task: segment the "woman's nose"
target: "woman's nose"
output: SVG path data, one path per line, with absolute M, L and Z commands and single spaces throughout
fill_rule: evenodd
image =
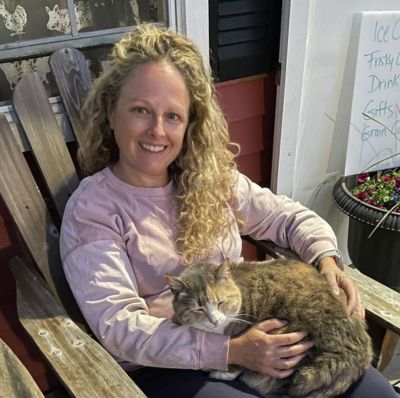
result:
M 165 134 L 164 128 L 163 117 L 161 116 L 156 116 L 156 114 L 153 118 L 152 123 L 152 125 L 150 129 L 150 133 L 153 137 L 157 137 L 164 136 Z

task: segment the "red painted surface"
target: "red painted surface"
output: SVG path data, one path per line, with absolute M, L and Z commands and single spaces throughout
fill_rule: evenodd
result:
M 1 286 L 0 295 L 0 338 L 12 349 L 29 371 L 42 391 L 49 390 L 59 384 L 49 367 L 43 359 L 39 351 L 32 343 L 29 336 L 22 327 L 18 319 L 16 306 L 15 283 L 11 272 L 8 267 L 9 260 L 20 252 L 18 237 L 15 231 L 13 222 L 3 202 L 0 199 L 0 282 Z
M 216 84 L 217 96 L 227 120 L 232 141 L 240 144 L 241 151 L 237 159 L 237 163 L 240 171 L 247 175 L 253 180 L 264 186 L 269 186 L 270 178 L 274 124 L 275 104 L 276 95 L 275 74 L 269 74 L 219 83 Z
M 235 121 L 247 119 L 266 114 L 265 113 L 264 104 L 264 80 L 265 76 L 260 76 L 235 80 L 216 84 L 219 101 L 228 122 L 229 123 Z
M 239 169 L 255 181 L 265 185 L 269 180 L 271 158 L 275 103 L 275 93 L 274 76 L 261 76 L 220 83 L 217 86 L 218 97 L 228 121 L 232 141 L 237 142 L 241 145 L 241 152 L 237 159 Z M 39 353 L 18 321 L 16 309 L 15 285 L 13 277 L 8 268 L 8 262 L 12 257 L 20 252 L 19 240 L 14 230 L 13 222 L 1 199 L 0 202 L 0 336 L 11 348 L 25 365 L 43 392 L 55 387 L 58 383 L 54 375 Z M 257 255 L 255 248 L 250 243 L 244 242 L 243 249 L 243 256 L 248 259 L 256 259 Z

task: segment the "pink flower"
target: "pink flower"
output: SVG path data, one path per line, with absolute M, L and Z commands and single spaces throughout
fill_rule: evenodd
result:
M 369 173 L 363 173 L 359 175 L 357 179 L 357 183 L 361 184 L 365 182 L 365 181 L 369 179 Z
M 381 179 L 386 182 L 389 182 L 393 180 L 394 179 L 390 176 L 382 176 Z
M 358 199 L 374 207 L 387 210 L 391 209 L 395 204 L 400 203 L 400 170 L 398 167 L 397 169 L 387 170 L 381 173 L 375 173 L 371 176 L 367 173 L 363 173 L 356 177 L 357 183 L 358 183 L 352 192 Z
M 358 192 L 356 196 L 357 196 L 357 198 L 363 201 L 365 201 L 367 196 L 366 196 L 365 192 Z

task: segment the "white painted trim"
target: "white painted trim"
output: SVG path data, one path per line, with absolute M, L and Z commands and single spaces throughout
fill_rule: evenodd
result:
M 272 190 L 277 193 L 292 196 L 296 162 L 296 157 L 299 128 L 299 118 L 301 107 L 301 97 L 307 45 L 307 40 L 310 4 L 313 0 L 283 0 L 280 49 L 281 79 L 277 92 L 275 126 L 271 180 Z
M 177 24 L 177 9 L 176 0 L 168 0 L 167 3 L 167 7 L 168 17 L 167 15 L 168 20 L 167 22 L 169 27 L 176 31 L 178 31 Z
M 205 65 L 209 65 L 209 23 L 208 0 L 171 0 L 168 5 L 169 17 L 169 24 L 172 28 L 188 37 L 195 42 L 203 56 Z

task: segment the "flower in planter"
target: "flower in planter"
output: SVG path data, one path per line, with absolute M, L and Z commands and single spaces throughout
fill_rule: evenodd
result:
M 400 212 L 399 205 L 400 207 L 400 169 L 392 169 L 376 173 L 375 175 L 371 175 L 368 173 L 362 173 L 357 178 L 357 186 L 352 190 L 352 194 L 362 201 L 367 203 L 372 206 L 385 210 L 391 210 L 398 213 Z

